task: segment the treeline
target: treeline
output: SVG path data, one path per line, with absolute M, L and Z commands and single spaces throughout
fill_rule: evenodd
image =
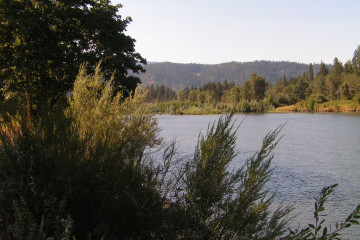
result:
M 223 83 L 217 82 L 211 82 L 204 85 L 199 88 L 190 86 L 176 92 L 162 85 L 160 86 L 151 86 L 144 89 L 147 95 L 147 104 L 149 112 L 158 113 L 183 114 L 215 114 L 232 111 L 239 112 L 262 112 L 272 110 L 274 106 L 265 97 L 266 90 L 271 85 L 261 76 L 256 74 L 252 74 L 249 80 L 245 81 L 243 86 L 236 86 L 234 82 L 223 81 Z M 164 101 L 160 100 L 165 98 L 158 95 L 160 89 L 167 90 L 167 92 L 171 92 L 172 97 Z M 170 97 L 170 94 L 165 95 Z
M 160 102 L 161 101 L 171 101 L 176 100 L 176 92 L 168 87 L 166 87 L 163 85 L 155 85 L 157 86 L 152 85 L 145 88 L 147 95 L 146 99 L 148 102 L 152 102 L 156 101 Z
M 176 92 L 173 90 L 163 85 L 152 85 L 144 88 L 148 95 L 147 101 L 153 103 L 152 108 L 153 111 L 162 113 L 166 112 L 176 114 L 217 113 L 229 111 L 246 112 L 260 112 L 272 110 L 276 108 L 280 110 L 303 111 L 360 111 L 360 72 L 359 67 L 360 51 L 359 47 L 355 50 L 353 58 L 344 64 L 335 58 L 331 69 L 322 62 L 319 66 L 319 71 L 315 74 L 313 63 L 309 65 L 306 71 L 296 77 L 292 77 L 288 78 L 284 75 L 273 84 L 260 75 L 256 74 L 252 74 L 242 85 L 237 85 L 233 82 L 223 81 L 223 83 L 217 82 L 210 82 L 198 88 L 193 86 L 184 88 Z M 198 111 L 189 111 L 189 109 L 196 110 Z
M 145 87 L 145 91 L 147 92 L 147 98 L 146 98 L 148 102 L 165 101 L 172 101 L 177 99 L 181 101 L 188 100 L 196 101 L 198 93 L 203 92 L 208 92 L 214 100 L 218 100 L 220 101 L 225 91 L 230 89 L 235 86 L 235 83 L 233 82 L 228 83 L 227 80 L 224 80 L 223 84 L 219 82 L 211 82 L 206 84 L 199 88 L 193 86 L 189 87 L 185 87 L 185 88 L 177 92 L 163 85 L 153 85 Z
M 312 65 L 310 63 L 308 71 L 303 73 L 303 75 L 295 78 L 295 77 L 288 79 L 284 78 L 277 81 L 274 87 L 271 88 L 267 94 L 277 106 L 296 104 L 300 107 L 304 107 L 308 111 L 318 111 L 320 106 L 319 104 L 332 101 L 349 100 L 359 103 L 360 94 L 360 73 L 359 69 L 360 49 L 359 46 L 355 51 L 352 61 L 348 60 L 344 65 L 336 58 L 334 59 L 333 66 L 330 70 L 322 63 L 320 66 L 320 70 L 315 77 Z M 338 109 L 327 109 L 331 111 L 335 111 Z
M 283 62 L 263 61 L 255 61 L 253 62 L 233 62 L 218 64 L 182 64 L 166 62 L 160 63 L 152 63 L 145 66 L 146 72 L 139 75 L 144 87 L 152 84 L 157 85 L 163 85 L 177 91 L 186 87 L 193 86 L 198 88 L 210 82 L 220 81 L 221 82 L 225 80 L 225 79 L 230 82 L 234 82 L 238 85 L 242 85 L 244 81 L 248 80 L 253 73 L 256 73 L 264 77 L 268 81 L 274 83 L 284 75 L 289 78 L 300 75 L 307 70 L 308 65 L 299 63 L 282 61 Z M 319 70 L 319 64 L 314 64 L 314 70 L 317 74 Z

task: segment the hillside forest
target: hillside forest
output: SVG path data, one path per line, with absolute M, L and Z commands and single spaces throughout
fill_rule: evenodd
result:
M 184 88 L 188 86 L 200 87 L 206 83 L 226 80 L 230 82 L 233 82 L 238 85 L 241 85 L 250 78 L 251 74 L 256 73 L 264 77 L 268 81 L 273 83 L 275 82 L 284 75 L 288 77 L 294 77 L 300 75 L 308 69 L 308 65 L 301 63 L 282 61 L 278 62 L 272 61 L 263 61 L 245 62 L 232 62 L 217 64 L 173 63 L 171 62 L 149 62 L 144 68 L 146 71 L 139 74 L 143 86 L 150 86 L 151 84 L 160 85 L 164 85 L 176 91 Z M 314 72 L 319 72 L 320 64 L 313 63 Z M 327 67 L 331 67 L 331 65 L 327 65 Z
M 254 73 L 240 85 L 226 79 L 208 82 L 199 87 L 193 86 L 188 86 L 182 89 L 176 91 L 163 84 L 159 85 L 150 84 L 144 87 L 147 97 L 146 99 L 148 111 L 155 113 L 186 114 L 214 114 L 232 111 L 239 112 L 295 111 L 308 112 L 351 112 L 360 111 L 360 45 L 354 52 L 353 58 L 344 64 L 335 58 L 332 65 L 328 66 L 323 63 L 319 64 L 319 70 L 315 72 L 313 64 L 309 64 L 306 71 L 298 76 L 287 77 L 284 75 L 274 82 L 268 81 L 264 76 Z

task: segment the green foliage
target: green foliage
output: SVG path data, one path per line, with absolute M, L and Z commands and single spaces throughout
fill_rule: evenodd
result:
M 129 70 L 137 73 L 143 70 L 142 64 L 147 62 L 139 54 L 135 52 L 134 45 L 135 40 L 124 33 L 131 19 L 127 18 L 123 19 L 118 13 L 121 5 L 113 5 L 107 0 L 76 0 L 70 1 L 64 0 L 50 1 L 46 0 L 26 1 L 18 1 L 0 0 L 0 98 L 8 97 L 10 92 L 22 97 L 25 92 L 28 98 L 28 105 L 35 110 L 33 103 L 37 108 L 46 106 L 45 101 L 51 107 L 71 90 L 79 68 L 82 63 L 88 62 L 88 71 L 95 69 L 95 64 L 102 59 L 104 72 L 108 79 L 114 73 L 114 79 L 113 83 L 115 92 L 122 91 L 128 93 L 134 90 L 140 81 L 137 77 L 128 75 Z
M 283 78 L 278 81 L 273 89 L 268 90 L 267 94 L 273 96 L 274 96 L 274 104 L 280 106 L 292 104 L 302 105 L 305 111 L 358 111 L 356 105 L 356 101 L 349 101 L 346 107 L 342 106 L 335 106 L 328 107 L 321 103 L 325 101 L 319 101 L 313 98 L 312 94 L 319 94 L 330 100 L 334 103 L 340 100 L 350 100 L 360 91 L 360 79 L 358 75 L 354 73 L 354 66 L 350 60 L 344 65 L 335 57 L 332 68 L 329 70 L 323 62 L 320 66 L 320 71 L 312 82 L 309 77 L 304 73 L 302 77 L 293 78 L 285 82 Z M 300 106 L 299 110 L 303 110 Z M 310 66 L 308 71 L 311 71 Z M 328 105 L 332 103 L 327 103 Z
M 183 64 L 166 62 L 158 63 L 151 63 L 145 66 L 146 72 L 144 73 L 140 73 L 140 78 L 143 84 L 148 85 L 152 84 L 163 85 L 177 91 L 187 87 L 193 86 L 198 88 L 210 82 L 218 82 L 222 83 L 226 79 L 229 83 L 233 82 L 237 85 L 241 85 L 250 78 L 251 74 L 256 73 L 264 77 L 269 82 L 274 83 L 284 75 L 291 77 L 298 76 L 308 69 L 308 65 L 299 63 L 291 62 L 256 61 L 254 62 L 233 62 L 218 64 L 214 64 L 210 65 L 206 64 Z M 318 73 L 319 64 L 313 64 L 314 71 Z
M 252 99 L 254 99 L 258 101 L 264 98 L 265 97 L 266 83 L 265 78 L 260 76 L 256 74 L 252 74 L 250 77 L 250 83 L 252 95 Z
M 303 104 L 307 111 L 316 111 L 318 109 L 319 105 L 320 104 L 327 101 L 326 97 L 322 94 L 312 94 L 305 100 Z
M 347 83 L 345 83 L 341 85 L 340 89 L 341 99 L 343 99 L 348 100 L 350 97 L 349 87 L 348 87 Z
M 272 172 L 270 165 L 273 157 L 271 153 L 277 143 L 277 137 L 281 128 L 276 129 L 264 138 L 262 148 L 252 157 L 247 160 L 243 167 L 237 170 L 228 169 L 230 162 L 234 160 L 237 154 L 234 150 L 237 130 L 233 131 L 232 116 L 228 115 L 224 118 L 220 118 L 217 123 L 210 126 L 205 136 L 200 135 L 193 158 L 187 165 L 185 176 L 185 182 L 184 203 L 192 224 L 184 234 L 185 238 L 198 239 L 272 239 L 283 234 L 287 223 L 286 217 L 291 210 L 289 207 L 280 206 L 271 214 L 269 209 L 273 200 L 273 196 L 268 196 L 268 192 L 263 189 Z
M 323 188 L 319 197 L 315 199 L 314 218 L 315 223 L 307 225 L 309 226 L 300 230 L 291 231 L 287 239 L 302 240 L 321 240 L 340 239 L 341 234 L 340 233 L 343 229 L 348 228 L 355 224 L 355 225 L 359 225 L 360 213 L 360 203 L 353 211 L 344 221 L 340 223 L 336 223 L 333 232 L 330 227 L 323 227 L 326 220 L 325 218 L 320 218 L 328 215 L 325 212 L 325 203 L 328 199 L 331 194 L 337 186 L 336 184 Z
M 270 111 L 274 109 L 273 105 L 270 102 L 266 101 L 258 101 L 260 102 L 254 101 L 248 101 L 244 100 L 239 102 L 238 102 L 235 107 L 234 111 L 239 112 L 265 112 Z
M 159 102 L 175 100 L 177 95 L 176 92 L 167 87 L 166 87 L 163 85 L 156 85 L 154 88 L 154 85 L 149 86 L 145 87 L 144 91 L 147 93 L 146 101 L 148 102 L 152 102 L 156 101 Z
M 61 109 L 55 109 L 33 122 L 29 129 L 24 120 L 13 119 L 12 124 L 2 127 L 0 133 L 0 231 L 3 239 L 46 239 L 50 237 L 57 239 L 69 239 L 73 236 L 79 239 L 114 239 L 135 237 L 149 240 L 153 232 L 161 228 L 163 198 L 158 190 L 157 168 L 150 160 L 144 157 L 144 149 L 158 144 L 156 120 L 149 115 L 136 114 L 140 111 L 140 101 L 137 97 L 120 101 L 120 94 L 113 98 L 111 83 L 103 84 L 103 75 L 97 70 L 94 75 L 86 75 L 83 67 L 76 81 L 69 108 L 66 113 Z
M 340 75 L 344 70 L 344 68 L 342 64 L 338 59 L 338 58 L 335 57 L 334 62 L 333 60 L 333 65 L 331 70 L 331 74 L 332 73 L 336 75 Z
M 147 112 L 156 113 L 181 114 L 215 114 L 234 111 L 237 112 L 263 112 L 273 110 L 273 102 L 263 100 L 265 96 L 265 91 L 268 84 L 263 77 L 253 74 L 251 79 L 245 82 L 243 86 L 234 86 L 234 83 L 228 83 L 226 80 L 222 83 L 209 82 L 198 89 L 194 88 L 190 89 L 188 87 L 182 90 L 179 90 L 177 94 L 177 100 L 172 100 L 173 97 L 167 98 L 166 89 L 164 86 L 153 86 L 145 88 L 146 96 L 146 102 L 152 104 L 147 104 Z M 160 89 L 164 89 L 163 94 L 165 94 L 162 98 Z M 175 93 L 170 95 L 174 96 Z
M 226 68 L 227 64 L 216 66 L 205 66 L 194 64 L 186 65 L 182 64 L 162 63 L 151 64 L 149 67 L 152 83 L 154 75 L 162 79 L 158 73 L 163 67 L 168 74 L 173 75 L 178 73 L 181 75 L 183 71 L 190 71 L 191 78 L 199 78 L 196 83 L 190 82 L 196 86 L 203 82 L 207 82 L 199 88 L 193 87 L 187 87 L 177 92 L 177 100 L 174 100 L 174 93 L 168 94 L 164 91 L 156 97 L 157 101 L 170 101 L 191 102 L 197 106 L 191 106 L 192 109 L 181 108 L 181 113 L 210 114 L 218 111 L 222 113 L 234 111 L 241 112 L 258 112 L 271 111 L 276 107 L 280 107 L 280 110 L 289 109 L 296 109 L 299 111 L 357 111 L 356 100 L 348 103 L 346 107 L 342 106 L 338 106 L 324 107 L 320 106 L 323 101 L 319 101 L 310 96 L 315 94 L 322 95 L 327 99 L 336 101 L 341 100 L 351 100 L 360 90 L 360 80 L 359 75 L 355 73 L 356 64 L 349 60 L 344 66 L 336 57 L 332 66 L 323 64 L 314 66 L 310 64 L 307 70 L 297 77 L 291 76 L 288 80 L 284 74 L 272 85 L 273 80 L 265 81 L 265 78 L 256 74 L 250 74 L 248 80 L 242 80 L 242 85 L 235 86 L 234 83 L 229 83 L 225 80 L 223 84 L 219 82 L 213 82 L 213 79 L 221 80 L 211 74 L 222 73 L 225 71 L 220 67 Z M 160 113 L 165 113 L 178 114 L 174 108 L 166 108 L 162 107 Z M 229 72 L 240 69 L 234 67 L 237 63 L 229 63 L 233 68 L 233 70 L 228 69 Z M 320 69 L 315 78 L 314 76 L 314 68 Z M 358 51 L 356 49 L 353 60 L 356 62 L 356 58 Z M 204 76 L 208 77 L 212 80 L 202 81 Z M 153 92 L 154 86 L 148 87 L 149 92 Z M 147 81 L 147 74 L 141 76 Z M 211 73 L 210 76 L 205 72 L 209 70 Z M 170 100 L 165 100 L 171 95 Z M 297 106 L 285 106 L 295 104 Z M 164 85 L 162 89 L 167 89 Z M 167 82 L 160 80 L 165 84 Z M 171 84 L 175 84 L 174 80 Z
M 112 78 L 106 83 L 102 82 L 105 76 L 100 70 L 100 64 L 98 64 L 94 74 L 88 75 L 86 73 L 85 66 L 81 67 L 75 82 L 73 94 L 69 100 L 69 108 L 68 113 L 73 119 L 80 132 L 80 137 L 83 139 L 90 137 L 95 144 L 99 142 L 107 142 L 109 150 L 113 147 L 117 149 L 119 145 L 128 152 L 141 156 L 145 146 L 153 146 L 159 143 L 157 135 L 158 130 L 156 120 L 150 115 L 144 115 L 142 106 L 145 96 L 140 89 L 136 89 L 133 97 L 123 100 L 123 96 L 121 92 L 114 96 L 113 80 Z
M 318 73 L 318 76 L 323 76 L 325 77 L 329 72 L 328 68 L 326 66 L 323 62 L 321 62 L 320 67 L 320 69 Z
M 360 103 L 360 93 L 357 94 L 353 97 L 355 98 L 353 98 L 356 103 Z
M 360 73 L 360 44 L 354 52 L 352 60 L 352 67 L 355 73 L 359 75 Z
M 326 94 L 326 90 L 325 77 L 322 75 L 320 75 L 316 77 L 313 84 L 313 93 L 324 94 Z
M 312 63 L 310 63 L 308 69 L 309 80 L 312 81 L 314 80 L 314 72 Z
M 282 205 L 273 208 L 274 195 L 265 190 L 265 186 L 272 174 L 272 152 L 278 143 L 281 126 L 265 136 L 261 148 L 238 169 L 230 169 L 230 163 L 239 156 L 235 151 L 238 128 L 234 128 L 232 115 L 227 115 L 209 126 L 205 135 L 200 134 L 193 158 L 177 159 L 175 142 L 165 146 L 162 157 L 148 155 L 147 150 L 159 143 L 157 123 L 151 115 L 143 115 L 142 102 L 146 96 L 137 90 L 131 98 L 123 99 L 120 93 L 114 95 L 111 78 L 107 81 L 98 64 L 94 74 L 86 74 L 85 66 L 81 68 L 66 110 L 55 108 L 34 119 L 30 128 L 25 119 L 18 116 L 0 128 L 0 227 L 1 239 L 7 240 L 18 239 L 197 239 L 272 239 L 291 238 L 318 235 L 324 222 L 319 218 L 327 198 L 334 187 L 326 188 L 317 202 L 314 228 L 309 227 L 286 235 L 291 207 Z M 358 223 L 360 207 L 355 210 L 332 234 L 337 237 L 341 230 Z
M 225 81 L 223 83 L 217 82 L 210 82 L 202 86 L 201 86 L 199 90 L 202 92 L 206 92 L 208 95 L 207 99 L 211 99 L 210 101 L 208 100 L 209 103 L 216 102 L 220 102 L 225 92 L 235 86 L 234 82 L 228 83 L 227 80 L 223 80 Z
M 69 235 L 73 226 L 72 219 L 66 210 L 66 203 L 64 200 L 68 194 L 70 179 L 67 173 L 74 165 L 73 158 L 67 159 L 66 153 L 70 153 L 71 147 L 80 150 L 82 146 L 76 145 L 68 146 L 75 141 L 68 135 L 70 129 L 66 128 L 68 121 L 61 116 L 64 116 L 54 111 L 52 116 L 45 116 L 35 124 L 30 131 L 25 122 L 21 120 L 18 123 L 15 118 L 12 123 L 1 129 L 0 134 L 0 207 L 1 211 L 0 216 L 1 220 L 0 231 L 2 234 L 2 239 L 47 239 L 48 237 L 69 239 Z M 53 124 L 56 118 L 59 121 Z

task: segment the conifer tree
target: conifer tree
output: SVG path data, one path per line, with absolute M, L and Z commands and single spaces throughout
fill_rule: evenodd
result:
M 313 81 L 314 79 L 314 72 L 312 63 L 309 64 L 308 72 L 308 76 L 310 81 Z
M 344 68 L 342 64 L 338 59 L 339 58 L 335 57 L 333 63 L 332 70 L 331 68 L 331 73 L 332 73 L 338 76 L 344 71 Z
M 325 77 L 328 73 L 328 70 L 326 66 L 323 62 L 321 62 L 320 67 L 319 73 L 316 75 L 318 76 L 320 75 Z
M 352 57 L 352 62 L 353 68 L 356 74 L 360 74 L 360 44 L 357 49 L 354 52 L 353 59 Z

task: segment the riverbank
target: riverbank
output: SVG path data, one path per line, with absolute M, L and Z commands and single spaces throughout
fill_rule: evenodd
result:
M 218 103 L 216 104 L 199 104 L 188 101 L 174 101 L 155 103 L 144 103 L 144 110 L 146 113 L 157 114 L 184 115 L 209 115 L 229 113 L 233 111 L 236 113 L 256 113 L 289 112 L 360 112 L 360 102 L 352 100 L 333 100 L 321 102 L 312 99 L 308 99 L 297 103 L 296 104 L 276 107 L 268 101 L 242 101 L 235 104 Z
M 279 107 L 274 109 L 274 112 L 360 112 L 360 104 L 358 101 L 350 100 L 333 100 L 325 102 L 320 103 L 315 101 L 307 100 L 308 101 L 304 101 L 291 105 Z

